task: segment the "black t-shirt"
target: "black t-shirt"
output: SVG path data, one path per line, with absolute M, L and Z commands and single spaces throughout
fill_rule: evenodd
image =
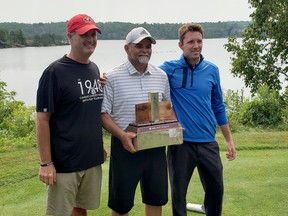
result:
M 99 69 L 95 63 L 91 62 L 88 64 L 81 64 L 65 56 L 54 62 L 47 67 L 40 78 L 37 94 L 37 99 L 36 112 L 51 112 L 50 125 L 51 149 L 52 159 L 57 172 L 62 173 L 72 172 L 84 170 L 103 163 L 104 161 L 102 132 L 101 115 L 101 106 L 103 98 L 103 90 L 101 86 Z

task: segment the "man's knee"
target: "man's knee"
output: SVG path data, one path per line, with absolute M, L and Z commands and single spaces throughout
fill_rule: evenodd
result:
M 78 208 L 74 207 L 73 210 L 72 215 L 70 216 L 87 216 L 87 210 L 86 209 Z

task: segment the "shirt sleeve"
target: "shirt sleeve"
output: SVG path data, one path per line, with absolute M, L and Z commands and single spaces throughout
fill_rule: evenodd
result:
M 51 72 L 50 67 L 48 67 L 43 73 L 39 81 L 39 84 L 37 92 L 36 103 L 36 111 L 39 112 L 54 112 L 55 110 L 55 100 L 57 97 L 57 83 L 56 79 L 53 75 L 52 70 Z
M 217 68 L 215 79 L 215 84 L 212 90 L 212 109 L 213 109 L 216 120 L 219 126 L 223 125 L 228 123 L 228 120 L 226 112 L 226 107 L 223 99 L 223 95 L 220 82 L 219 70 Z
M 113 95 L 113 90 L 111 80 L 109 79 L 109 75 L 106 75 L 107 78 L 106 83 L 103 90 L 104 94 L 104 98 L 103 99 L 101 111 L 102 113 L 106 113 L 111 114 L 112 107 Z

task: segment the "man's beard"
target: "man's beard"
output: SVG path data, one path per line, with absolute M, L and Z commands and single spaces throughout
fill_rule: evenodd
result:
M 147 56 L 142 56 L 138 58 L 139 63 L 142 64 L 148 64 L 149 60 L 149 57 Z

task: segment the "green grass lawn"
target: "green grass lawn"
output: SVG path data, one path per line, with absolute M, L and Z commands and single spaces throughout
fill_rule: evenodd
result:
M 288 197 L 288 168 L 287 164 L 288 152 L 288 132 L 243 132 L 233 134 L 237 150 L 237 160 L 228 162 L 225 158 L 223 139 L 217 135 L 221 149 L 221 156 L 223 160 L 225 188 L 223 215 L 232 216 L 280 216 L 287 215 L 288 211 L 287 199 Z M 21 149 L 10 152 L 0 153 L 0 216 L 38 216 L 45 215 L 46 195 L 45 185 L 38 180 L 39 157 L 36 149 Z M 110 216 L 110 210 L 107 206 L 108 186 L 108 176 L 109 160 L 103 164 L 103 179 L 102 196 L 100 209 L 89 212 L 89 215 Z M 196 171 L 189 186 L 187 201 L 194 203 L 202 203 L 203 199 L 203 190 Z M 140 216 L 144 215 L 143 205 L 142 205 L 139 191 L 138 189 L 135 199 L 135 205 L 133 209 L 130 213 L 130 216 Z M 169 202 L 163 208 L 163 216 L 171 216 L 171 201 L 169 196 Z M 188 212 L 189 216 L 199 216 L 204 214 Z M 110 146 L 106 143 L 108 152 Z

